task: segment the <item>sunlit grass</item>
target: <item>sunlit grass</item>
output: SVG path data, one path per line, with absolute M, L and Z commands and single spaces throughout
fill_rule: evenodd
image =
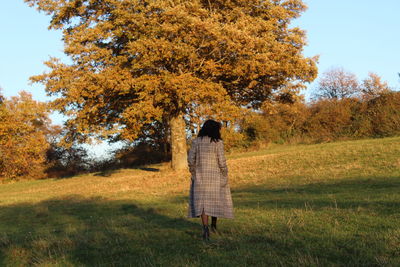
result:
M 0 266 L 11 266 L 105 266 L 325 266 L 334 265 L 377 266 L 400 266 L 400 138 L 386 138 L 311 145 L 275 146 L 265 150 L 229 155 L 230 180 L 235 208 L 236 220 L 221 220 L 218 235 L 212 235 L 210 243 L 201 242 L 199 220 L 186 219 L 187 192 L 189 185 L 189 176 L 187 172 L 175 173 L 164 164 L 148 166 L 140 169 L 124 169 L 69 178 L 19 182 L 0 186 Z

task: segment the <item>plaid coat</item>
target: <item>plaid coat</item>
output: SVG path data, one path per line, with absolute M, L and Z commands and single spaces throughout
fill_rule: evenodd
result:
M 191 218 L 201 216 L 203 209 L 205 214 L 211 216 L 216 217 L 233 218 L 233 206 L 231 196 L 230 188 L 228 184 L 228 171 L 224 154 L 223 141 L 213 142 L 212 143 L 210 138 L 206 136 L 202 138 L 200 137 L 193 140 L 191 148 L 189 152 L 188 159 L 189 169 L 192 176 L 191 183 L 188 216 Z

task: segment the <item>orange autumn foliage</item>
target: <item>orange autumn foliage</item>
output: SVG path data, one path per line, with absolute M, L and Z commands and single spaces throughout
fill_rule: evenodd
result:
M 84 142 L 92 137 L 135 141 L 153 122 L 168 123 L 171 130 L 171 148 L 173 161 L 176 153 L 186 154 L 186 145 L 177 144 L 186 142 L 184 118 L 190 121 L 192 116 L 198 116 L 205 105 L 211 114 L 218 114 L 219 119 L 236 108 L 244 105 L 257 108 L 275 92 L 287 90 L 298 92 L 305 84 L 314 80 L 317 74 L 316 59 L 303 56 L 303 48 L 306 43 L 305 31 L 290 25 L 292 20 L 299 17 L 306 7 L 302 0 L 267 1 L 251 0 L 242 1 L 174 0 L 169 1 L 159 0 L 150 1 L 134 0 L 24 0 L 30 5 L 52 16 L 50 28 L 62 30 L 66 54 L 72 59 L 70 65 L 53 58 L 46 63 L 51 72 L 33 77 L 32 81 L 44 83 L 48 93 L 57 99 L 51 104 L 54 109 L 68 116 L 67 128 L 70 134 L 66 136 L 67 143 L 74 138 Z
M 35 178 L 43 177 L 46 166 L 46 152 L 49 146 L 46 137 L 50 121 L 48 117 L 48 112 L 46 104 L 33 100 L 31 94 L 22 91 L 18 96 L 3 100 L 0 104 L 0 179 L 15 179 L 24 177 Z

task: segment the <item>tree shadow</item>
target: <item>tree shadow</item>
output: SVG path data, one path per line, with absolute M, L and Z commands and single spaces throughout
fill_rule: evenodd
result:
M 61 199 L 51 199 L 34 204 L 26 203 L 0 207 L 0 266 L 10 265 L 20 265 L 24 266 L 54 264 L 63 265 L 95 266 L 158 265 L 162 262 L 163 255 L 167 259 L 176 254 L 176 247 L 186 246 L 195 248 L 200 245 L 200 224 L 181 218 L 175 218 L 160 214 L 159 208 L 143 207 L 139 204 L 131 201 L 110 201 L 100 198 L 84 198 L 80 196 L 69 196 Z
M 120 171 L 120 168 L 117 168 L 113 169 L 109 169 L 101 171 L 98 172 L 94 174 L 94 176 L 109 177 L 116 173 Z M 161 170 L 157 168 L 140 166 L 134 166 L 136 167 L 131 167 L 127 169 L 136 170 L 141 170 L 149 172 L 160 172 Z
M 270 188 L 268 184 L 263 184 L 233 188 L 231 191 L 235 208 L 256 209 L 279 209 L 283 210 L 302 209 L 307 209 L 320 210 L 328 208 L 355 210 L 353 209 L 363 210 L 363 209 L 375 212 L 376 214 L 385 215 L 391 214 L 396 210 L 400 209 L 400 199 L 387 196 L 397 196 L 400 188 L 400 177 L 389 177 L 391 178 L 371 176 L 363 177 L 346 180 L 337 180 L 329 182 L 313 183 L 302 185 L 292 185 Z M 178 203 L 186 200 L 187 196 L 177 196 L 174 201 Z
M 308 209 L 319 210 L 328 208 L 341 209 L 356 209 L 360 210 L 365 209 L 383 215 L 392 214 L 394 210 L 400 209 L 400 204 L 399 200 L 388 197 L 390 195 L 397 195 L 400 187 L 400 177 L 370 177 L 361 177 L 357 179 L 335 181 L 302 185 L 290 185 L 286 187 L 271 189 L 266 185 L 250 186 L 238 188 L 233 191 L 233 195 L 235 206 L 240 207 L 249 207 L 271 209 Z
M 22 203 L 0 207 L 0 266 L 14 265 L 25 266 L 37 265 L 86 266 L 246 266 L 286 265 L 294 266 L 343 265 L 379 265 L 383 264 L 396 266 L 400 261 L 399 252 L 396 247 L 386 245 L 390 233 L 395 233 L 397 225 L 379 218 L 388 218 L 399 209 L 398 198 L 390 198 L 391 194 L 397 193 L 400 186 L 400 178 L 363 177 L 358 180 L 352 180 L 289 186 L 273 189 L 264 186 L 251 186 L 233 189 L 233 199 L 237 218 L 232 221 L 222 221 L 221 233 L 212 237 L 212 242 L 206 244 L 201 241 L 201 228 L 198 220 L 190 221 L 184 218 L 184 204 L 188 196 L 172 197 L 163 202 L 141 202 L 130 200 L 110 200 L 99 197 L 89 198 L 74 195 L 47 200 L 37 203 Z M 338 212 L 342 229 L 336 230 L 329 213 L 331 208 Z M 371 213 L 366 216 L 358 216 L 355 212 L 353 218 L 342 214 L 360 207 Z M 312 209 L 312 219 L 307 212 L 302 214 L 298 220 L 294 209 Z M 369 220 L 361 232 L 357 230 L 365 219 Z M 340 231 L 335 236 L 332 231 Z
M 160 172 L 160 169 L 156 168 L 142 167 L 137 167 L 139 168 L 135 168 L 133 169 L 137 169 L 150 172 Z
M 118 172 L 120 170 L 116 168 L 117 169 L 109 169 L 100 171 L 93 174 L 95 176 L 105 177 L 109 177 Z

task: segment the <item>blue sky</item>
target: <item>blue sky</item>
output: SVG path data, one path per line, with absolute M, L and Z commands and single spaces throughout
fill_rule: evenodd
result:
M 334 1 L 304 0 L 309 9 L 294 23 L 307 31 L 308 45 L 304 51 L 305 56 L 320 55 L 319 70 L 320 74 L 332 67 L 341 67 L 356 74 L 360 80 L 366 78 L 369 72 L 375 72 L 388 82 L 390 86 L 396 89 L 400 86 L 400 81 L 397 73 L 400 72 L 400 55 L 399 51 L 400 35 L 400 21 L 398 13 L 400 9 L 400 0 L 384 0 L 380 1 L 366 0 L 338 0 Z
M 307 56 L 320 55 L 319 68 L 320 74 L 332 67 L 342 67 L 349 71 L 353 72 L 361 79 L 365 78 L 369 71 L 376 72 L 394 88 L 398 88 L 400 84 L 397 74 L 400 70 L 400 55 L 398 47 L 400 40 L 400 21 L 397 14 L 400 9 L 400 0 L 384 0 L 380 1 L 366 0 L 338 0 L 334 1 L 306 0 L 309 9 L 298 19 L 292 23 L 307 31 L 308 45 L 303 52 Z M 47 69 L 42 63 L 52 55 L 67 60 L 63 54 L 63 44 L 61 40 L 61 31 L 48 31 L 49 17 L 29 7 L 21 0 L 3 1 L 0 11 L 0 85 L 5 96 L 17 95 L 18 91 L 23 90 L 31 92 L 35 99 L 43 101 L 48 100 L 44 91 L 44 87 L 40 84 L 30 85 L 28 79 L 32 75 L 40 74 Z M 59 124 L 62 120 L 62 116 L 52 115 L 53 121 Z M 309 88 L 315 86 L 311 84 Z

